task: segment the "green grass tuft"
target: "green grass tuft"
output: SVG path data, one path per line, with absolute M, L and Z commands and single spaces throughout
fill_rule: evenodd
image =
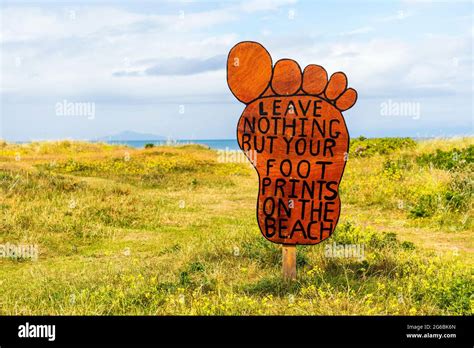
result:
M 0 143 L 0 244 L 37 244 L 39 251 L 38 261 L 22 258 L 0 258 L 0 314 L 39 315 L 321 315 L 387 314 L 392 315 L 472 315 L 474 299 L 472 271 L 474 246 L 472 212 L 473 193 L 472 172 L 473 138 L 419 141 L 403 138 L 369 139 L 360 138 L 351 140 L 351 151 L 340 189 L 342 209 L 339 225 L 330 240 L 315 246 L 297 246 L 298 280 L 286 283 L 281 277 L 282 247 L 264 239 L 257 226 L 255 211 L 258 181 L 255 172 L 248 163 L 219 163 L 217 152 L 199 145 L 175 146 L 156 146 L 140 149 L 103 144 L 68 141 L 21 144 Z M 332 257 L 327 254 L 328 245 L 363 245 L 363 257 Z

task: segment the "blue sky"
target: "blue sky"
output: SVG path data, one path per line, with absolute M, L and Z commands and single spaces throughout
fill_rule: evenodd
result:
M 229 49 L 239 41 L 250 40 L 261 42 L 270 52 L 274 62 L 281 58 L 294 58 L 303 67 L 311 63 L 323 65 L 330 74 L 336 71 L 346 71 L 350 85 L 358 90 L 359 98 L 356 106 L 344 113 L 351 136 L 443 136 L 473 134 L 473 3 L 469 1 L 305 1 L 285 0 L 245 1 L 161 1 L 121 1 L 15 2 L 1 1 L 1 114 L 0 137 L 9 140 L 63 139 L 90 139 L 129 130 L 180 139 L 222 139 L 234 137 L 236 124 L 244 106 L 235 99 L 226 85 L 225 60 Z M 64 102 L 94 104 L 94 115 L 57 115 L 56 106 Z M 401 115 L 394 111 L 387 115 L 380 111 L 387 105 L 416 105 L 420 112 Z

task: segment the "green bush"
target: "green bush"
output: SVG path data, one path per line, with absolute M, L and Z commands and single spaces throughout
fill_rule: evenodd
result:
M 453 213 L 465 212 L 471 208 L 474 194 L 474 184 L 472 179 L 469 174 L 461 173 L 456 173 L 453 177 L 445 191 L 435 194 L 427 194 L 420 196 L 415 204 L 410 210 L 410 216 L 415 218 L 424 217 L 431 217 L 438 211 L 443 210 L 444 212 Z
M 435 168 L 447 170 L 472 170 L 472 166 L 474 162 L 474 145 L 470 145 L 469 147 L 459 150 L 456 148 L 448 151 L 444 151 L 437 149 L 435 153 L 424 154 L 419 156 L 416 160 L 419 165 L 424 166 L 431 166 Z
M 439 195 L 431 194 L 427 194 L 419 197 L 417 203 L 410 209 L 409 216 L 416 218 L 420 218 L 433 216 L 437 210 L 439 206 Z
M 467 211 L 471 207 L 473 199 L 474 191 L 474 183 L 472 177 L 468 174 L 456 174 L 451 181 L 445 194 L 446 207 L 450 211 L 458 212 L 462 212 Z
M 401 179 L 403 176 L 403 172 L 408 169 L 410 168 L 410 166 L 408 162 L 405 158 L 399 158 L 401 159 L 393 160 L 390 159 L 383 162 L 383 175 L 391 179 Z
M 350 220 L 337 226 L 332 240 L 336 243 L 341 244 L 364 244 L 375 249 L 393 248 L 397 248 L 402 246 L 395 233 L 391 232 L 386 232 L 380 233 L 371 228 L 363 229 L 355 225 Z
M 376 138 L 368 139 L 364 137 L 360 137 L 355 139 L 351 140 L 350 147 L 350 154 L 357 157 L 367 157 L 378 154 L 383 155 L 389 154 L 395 151 L 405 149 L 412 149 L 416 147 L 416 143 L 413 139 L 409 138 Z
M 448 287 L 439 290 L 435 292 L 438 306 L 451 312 L 463 315 L 472 315 L 471 305 L 474 295 L 474 283 L 466 277 L 457 277 L 452 279 Z

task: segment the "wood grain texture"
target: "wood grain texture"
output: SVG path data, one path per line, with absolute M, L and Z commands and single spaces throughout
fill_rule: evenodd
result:
M 248 103 L 260 96 L 266 89 L 270 82 L 272 74 L 272 61 L 270 56 L 264 47 L 257 43 L 253 42 L 243 42 L 233 47 L 229 54 L 227 62 L 227 81 L 230 88 L 236 98 L 242 102 Z
M 299 66 L 295 61 L 288 59 L 279 60 L 275 65 L 271 84 L 273 90 L 276 94 L 283 95 L 291 95 L 297 92 L 301 85 L 302 79 L 302 75 L 301 70 Z
M 323 92 L 328 82 L 328 76 L 326 71 L 322 66 L 312 64 L 307 66 L 304 70 L 303 75 L 303 83 L 302 88 L 304 92 L 310 94 L 317 95 Z
M 357 99 L 357 92 L 351 88 L 347 89 L 347 78 L 343 72 L 334 73 L 329 79 L 325 69 L 317 65 L 308 65 L 303 72 L 295 61 L 288 59 L 278 61 L 270 74 L 266 71 L 262 74 L 258 67 L 268 65 L 268 59 L 260 48 L 245 42 L 235 46 L 229 55 L 229 59 L 245 56 L 246 62 L 253 62 L 253 67 L 248 67 L 243 70 L 235 70 L 228 61 L 228 77 L 229 87 L 239 100 L 244 101 L 247 105 L 240 118 L 237 127 L 237 137 L 240 148 L 244 151 L 258 172 L 259 188 L 256 213 L 259 226 L 264 237 L 273 242 L 289 246 L 299 244 L 318 244 L 332 235 L 338 222 L 341 206 L 339 195 L 339 186 L 348 156 L 349 144 L 349 135 L 342 112 L 353 106 Z M 254 63 L 261 58 L 265 63 Z M 249 85 L 247 76 L 253 81 Z
M 296 247 L 293 245 L 283 245 L 282 250 L 282 264 L 283 278 L 288 281 L 295 280 L 297 276 L 296 259 Z
M 332 100 L 337 98 L 346 90 L 347 86 L 347 79 L 344 73 L 340 72 L 335 72 L 331 77 L 326 88 L 325 94 L 328 99 Z
M 352 107 L 357 99 L 357 93 L 353 88 L 349 88 L 340 96 L 338 98 L 335 103 L 336 107 L 342 111 L 344 111 Z
M 338 193 L 339 184 L 344 170 L 349 143 L 349 137 L 345 122 L 339 110 L 321 98 L 303 95 L 287 97 L 280 96 L 258 99 L 247 106 L 238 123 L 238 143 L 242 150 L 252 159 L 259 176 L 259 191 L 257 205 L 257 217 L 260 229 L 265 237 L 273 242 L 287 244 L 316 244 L 331 236 L 338 221 L 340 210 L 340 201 Z M 274 112 L 275 104 L 280 107 Z M 306 107 L 306 117 L 302 112 Z M 290 110 L 294 104 L 293 114 Z M 263 116 L 261 111 L 268 114 Z

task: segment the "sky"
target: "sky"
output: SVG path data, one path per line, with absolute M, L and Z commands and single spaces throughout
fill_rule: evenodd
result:
M 235 1 L 74 1 L 1 1 L 1 68 L 0 87 L 1 107 L 0 138 L 12 141 L 55 139 L 93 139 L 126 131 L 155 134 L 174 139 L 235 139 L 236 124 L 245 106 L 234 98 L 226 83 L 226 58 L 229 51 L 237 42 L 248 40 L 260 42 L 270 53 L 274 62 L 282 58 L 293 58 L 303 67 L 309 64 L 323 65 L 329 73 L 344 71 L 348 77 L 349 85 L 357 90 L 359 97 L 356 105 L 344 114 L 351 137 L 411 136 L 418 137 L 473 135 L 473 1 L 301 1 L 291 0 Z

